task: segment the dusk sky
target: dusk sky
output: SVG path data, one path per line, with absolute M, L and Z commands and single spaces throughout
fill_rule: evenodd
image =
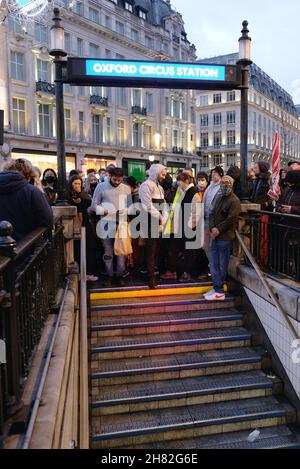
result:
M 300 104 L 300 37 L 299 30 L 300 0 L 252 0 L 246 3 L 239 0 L 214 0 L 210 2 L 201 0 L 170 0 L 174 8 L 182 14 L 189 40 L 196 45 L 198 57 L 201 58 L 234 52 L 238 51 L 238 41 L 244 18 L 249 21 L 250 36 L 252 37 L 253 61 L 284 88 L 293 95 L 295 104 Z

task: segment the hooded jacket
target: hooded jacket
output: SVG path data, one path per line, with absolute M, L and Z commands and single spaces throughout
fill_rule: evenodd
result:
M 159 182 L 159 177 L 161 173 L 166 167 L 160 164 L 155 164 L 150 167 L 149 172 L 149 177 L 140 187 L 139 193 L 142 206 L 144 210 L 148 212 L 148 214 L 157 219 L 160 219 L 163 223 L 167 220 L 168 216 L 168 210 L 166 202 L 163 204 L 162 215 L 156 205 L 160 201 L 161 203 L 165 202 L 164 191 L 162 187 Z
M 252 203 L 261 204 L 261 210 L 272 210 L 272 202 L 269 196 L 268 197 L 268 192 L 270 188 L 270 181 L 271 175 L 269 171 L 270 165 L 266 162 L 261 161 L 258 163 L 260 170 L 260 174 L 255 180 L 253 184 L 252 192 L 250 200 Z
M 300 171 L 298 170 L 296 171 L 290 171 L 286 177 L 286 181 L 294 185 L 287 188 L 283 194 L 278 202 L 277 207 L 284 205 L 291 206 L 291 215 L 300 215 Z
M 5 171 L 0 173 L 0 220 L 10 222 L 13 227 L 13 238 L 17 241 L 38 227 L 51 227 L 53 222 L 53 214 L 44 193 L 28 182 L 21 173 L 14 171 Z

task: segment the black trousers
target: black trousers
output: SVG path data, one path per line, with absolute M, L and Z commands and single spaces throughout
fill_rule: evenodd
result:
M 160 238 L 150 238 L 150 237 L 146 239 L 146 257 L 148 276 L 153 278 L 155 275 L 155 267 L 157 263 L 160 243 Z

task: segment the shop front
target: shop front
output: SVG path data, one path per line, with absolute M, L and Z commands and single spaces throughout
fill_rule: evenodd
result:
M 97 172 L 101 169 L 106 169 L 107 166 L 112 165 L 110 164 L 116 165 L 116 161 L 114 157 L 109 156 L 100 158 L 92 155 L 86 155 L 84 159 L 82 160 L 81 164 L 81 168 L 84 173 L 86 173 L 88 169 L 93 169 Z
M 30 161 L 32 165 L 39 168 L 42 174 L 46 168 L 51 168 L 57 172 L 57 156 L 55 152 L 46 152 L 33 150 L 29 150 L 14 148 L 11 153 L 12 159 L 24 158 Z M 76 154 L 67 153 L 66 156 L 66 169 L 67 175 L 71 170 L 76 168 Z

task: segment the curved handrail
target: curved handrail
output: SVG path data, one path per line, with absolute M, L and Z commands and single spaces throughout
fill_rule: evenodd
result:
M 236 235 L 238 240 L 241 245 L 243 250 L 256 272 L 258 276 L 275 305 L 277 309 L 282 315 L 285 319 L 288 325 L 290 330 L 296 339 L 300 339 L 300 336 L 287 313 L 285 312 L 273 291 L 272 290 L 266 278 L 246 245 L 238 231 L 236 231 Z

